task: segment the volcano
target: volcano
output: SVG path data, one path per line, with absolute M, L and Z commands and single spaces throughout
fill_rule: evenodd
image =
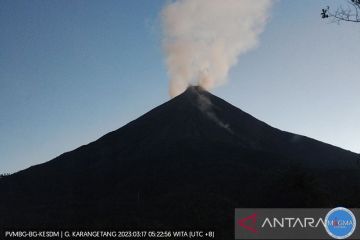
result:
M 196 228 L 215 229 L 223 239 L 233 239 L 233 226 L 234 208 L 255 207 L 336 207 L 340 205 L 348 207 L 360 207 L 360 156 L 349 151 L 306 137 L 276 129 L 257 119 L 199 87 L 189 87 L 184 93 L 159 106 L 117 130 L 109 133 L 93 142 L 61 155 L 50 161 L 24 170 L 0 179 L 0 227 L 10 228 L 14 227 L 47 228 L 65 227 L 76 228 L 91 228 L 114 227 L 125 229 L 192 229 Z

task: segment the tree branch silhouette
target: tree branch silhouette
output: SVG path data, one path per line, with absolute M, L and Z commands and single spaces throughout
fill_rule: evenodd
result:
M 321 13 L 321 17 L 325 19 L 325 18 L 329 18 L 332 22 L 336 22 L 339 23 L 343 21 L 347 22 L 360 23 L 360 15 L 359 17 L 360 11 L 360 0 L 346 0 L 347 4 L 346 7 L 342 6 L 343 5 L 339 6 L 334 12 L 328 5 L 327 7 L 322 9 Z

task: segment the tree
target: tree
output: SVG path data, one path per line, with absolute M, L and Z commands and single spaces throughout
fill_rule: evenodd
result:
M 10 173 L 2 173 L 4 174 L 0 174 L 0 179 L 4 178 L 11 175 Z
M 346 0 L 347 4 L 346 7 L 340 6 L 334 11 L 331 10 L 329 6 L 327 6 L 327 8 L 322 9 L 321 16 L 323 18 L 330 18 L 333 22 L 337 22 L 338 23 L 342 21 L 349 22 L 360 23 L 360 0 Z

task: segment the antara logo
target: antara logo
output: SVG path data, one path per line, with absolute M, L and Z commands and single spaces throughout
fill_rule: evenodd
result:
M 319 217 L 316 221 L 315 219 L 310 217 L 300 218 L 287 217 L 283 218 L 274 218 L 276 217 L 272 218 L 273 219 L 267 218 L 265 219 L 261 226 L 261 228 L 269 227 L 272 228 L 280 227 L 281 228 L 296 228 L 294 227 L 308 228 L 306 227 L 317 228 L 320 224 L 325 227 L 325 223 L 324 219 L 320 218 Z
M 360 209 L 354 209 L 350 210 L 342 207 L 339 207 L 331 210 L 326 208 L 306 208 L 302 209 L 290 208 L 242 208 L 235 209 L 235 214 L 234 221 L 235 229 L 234 233 L 235 239 L 329 239 L 329 237 L 340 239 L 344 239 L 351 236 L 355 239 L 360 239 L 359 231 L 356 231 L 356 221 L 355 214 L 359 214 Z
M 320 225 L 321 226 L 325 226 L 325 222 L 324 219 L 320 218 L 317 219 L 309 217 L 299 218 L 288 217 L 280 218 L 275 218 L 277 217 L 270 218 L 268 217 L 263 220 L 259 226 L 262 228 L 294 228 L 298 227 L 305 228 L 309 227 L 312 228 L 316 228 Z M 258 231 L 256 228 L 257 214 L 255 213 L 247 217 L 240 219 L 237 221 L 238 225 L 247 230 L 253 233 L 257 233 Z
M 245 218 L 238 220 L 238 224 L 242 227 L 251 232 L 256 233 L 257 233 L 256 226 L 256 218 L 257 214 L 255 213 Z M 251 223 L 246 223 L 249 222 Z

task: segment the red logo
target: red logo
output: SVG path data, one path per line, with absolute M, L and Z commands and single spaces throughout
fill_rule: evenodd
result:
M 238 220 L 238 222 L 237 223 L 242 227 L 249 231 L 254 232 L 252 233 L 257 233 L 257 230 L 255 229 L 256 225 L 256 213 L 253 214 L 245 218 Z M 248 222 L 250 223 L 247 223 Z

